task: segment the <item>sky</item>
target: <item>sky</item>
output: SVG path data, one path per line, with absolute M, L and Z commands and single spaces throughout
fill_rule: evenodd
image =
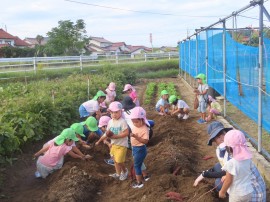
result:
M 112 42 L 124 42 L 128 45 L 143 45 L 149 47 L 171 46 L 176 47 L 178 42 L 184 39 L 189 35 L 194 34 L 195 30 L 201 27 L 206 27 L 212 24 L 249 4 L 250 0 L 135 0 L 137 1 L 123 0 L 112 1 L 106 0 L 13 0 L 5 1 L 1 0 L 0 27 L 9 33 L 22 39 L 29 37 L 35 38 L 38 35 L 46 36 L 47 32 L 58 26 L 59 21 L 69 20 L 75 23 L 79 19 L 83 19 L 86 25 L 87 36 L 102 37 Z M 236 18 L 229 20 L 226 24 L 227 27 L 245 27 L 249 26 L 258 27 L 258 6 L 251 9 Z M 270 1 L 265 0 L 265 7 L 270 14 Z M 152 45 L 150 42 L 150 32 L 152 35 Z

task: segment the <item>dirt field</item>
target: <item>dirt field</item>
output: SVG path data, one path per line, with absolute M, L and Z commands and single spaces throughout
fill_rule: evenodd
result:
M 204 156 L 209 155 L 215 157 L 215 148 L 206 145 L 208 138 L 206 131 L 207 124 L 200 125 L 196 123 L 199 116 L 196 111 L 192 111 L 189 119 L 185 121 L 169 116 L 164 117 L 157 114 L 154 110 L 155 101 L 150 105 L 147 106 L 143 105 L 143 96 L 148 80 L 144 80 L 139 82 L 136 88 L 139 93 L 143 107 L 147 110 L 147 118 L 155 120 L 154 135 L 149 144 L 148 149 L 148 154 L 145 162 L 147 169 L 151 176 L 150 180 L 146 182 L 144 187 L 140 189 L 133 189 L 131 186 L 132 180 L 121 181 L 115 180 L 107 175 L 114 172 L 114 167 L 104 163 L 104 158 L 108 158 L 108 148 L 102 145 L 96 147 L 86 152 L 94 156 L 94 160 L 86 161 L 77 160 L 67 157 L 65 163 L 62 169 L 52 174 L 46 180 L 34 178 L 35 166 L 35 161 L 32 160 L 33 153 L 37 151 L 45 141 L 39 144 L 28 146 L 18 158 L 18 161 L 11 167 L 1 170 L 5 177 L 4 186 L 1 187 L 0 194 L 1 201 L 62 201 L 98 201 L 102 202 L 115 201 L 145 201 L 149 202 L 166 201 L 170 201 L 164 196 L 168 192 L 178 192 L 182 197 L 184 201 L 210 201 L 220 201 L 214 192 L 209 192 L 213 187 L 213 180 L 203 180 L 196 189 L 192 186 L 194 181 L 201 171 L 209 168 L 214 165 L 217 160 L 214 158 L 207 160 L 203 160 Z M 183 83 L 178 79 L 169 78 L 161 81 L 171 81 L 175 82 L 183 99 L 192 107 L 193 94 L 186 89 Z M 132 162 L 130 150 L 126 164 L 130 168 Z M 162 80 L 154 80 L 158 82 Z

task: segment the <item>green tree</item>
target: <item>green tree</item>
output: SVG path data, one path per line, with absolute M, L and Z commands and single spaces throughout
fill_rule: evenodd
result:
M 85 45 L 88 40 L 88 37 L 84 34 L 86 33 L 84 20 L 80 19 L 78 20 L 77 20 L 75 24 L 69 20 L 63 21 L 59 21 L 58 23 L 58 27 L 52 28 L 52 30 L 51 31 L 47 33 L 49 39 L 46 45 L 46 52 L 50 55 L 79 55 L 83 52 L 84 48 Z

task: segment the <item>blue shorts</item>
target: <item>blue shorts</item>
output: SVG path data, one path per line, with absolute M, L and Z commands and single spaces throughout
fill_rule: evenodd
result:
M 147 154 L 147 150 L 145 145 L 142 146 L 133 146 L 132 149 L 132 153 L 134 160 L 134 167 L 136 175 L 142 175 L 142 168 L 146 167 L 145 166 L 144 164 L 144 167 L 142 167 L 144 160 Z
M 86 137 L 82 137 L 82 140 L 86 141 L 87 140 L 90 133 L 91 132 L 95 132 L 100 138 L 103 134 L 101 130 L 102 129 L 98 129 L 97 131 L 90 131 L 86 125 L 84 125 L 83 128 L 84 128 L 83 133 L 85 136 Z
M 203 113 L 205 113 L 207 108 L 207 103 L 204 101 L 200 101 L 199 103 L 198 110 L 197 108 L 198 112 Z
M 80 105 L 79 110 L 80 118 L 82 118 L 90 116 L 90 113 L 88 112 L 87 111 L 83 105 Z
M 160 112 L 160 106 L 159 108 L 155 108 L 157 112 Z M 168 111 L 168 109 L 165 109 L 166 114 Z

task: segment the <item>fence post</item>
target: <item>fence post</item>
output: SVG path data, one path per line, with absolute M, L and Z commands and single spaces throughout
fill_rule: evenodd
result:
M 87 83 L 88 90 L 87 88 L 88 101 L 89 99 L 90 101 L 90 76 L 88 76 Z
M 262 149 L 262 83 L 263 57 L 263 2 L 265 1 L 261 1 L 259 4 L 259 55 L 258 74 L 258 114 L 258 152 L 261 153 Z
M 169 51 L 169 61 L 171 58 L 171 53 Z
M 148 54 L 144 53 L 144 57 L 145 63 L 147 60 L 147 55 Z
M 117 65 L 119 61 L 118 60 L 118 53 L 116 51 L 116 63 Z
M 190 67 L 191 69 L 190 65 L 191 67 L 191 40 L 189 37 L 189 83 L 191 86 L 191 72 Z
M 199 75 L 198 74 L 198 34 L 194 35 L 196 36 L 196 69 L 195 76 Z M 195 86 L 195 79 L 193 79 L 193 83 L 194 81 L 193 86 L 194 88 Z
M 208 84 L 208 30 L 205 30 L 206 34 L 205 45 L 205 61 L 206 75 L 206 80 Z
M 33 64 L 34 72 L 36 75 L 36 57 L 33 57 Z
M 223 41 L 222 39 L 223 45 L 223 51 L 222 49 L 223 53 L 223 79 L 224 85 L 223 83 L 224 93 L 223 91 L 224 95 L 224 117 L 226 117 L 226 22 L 224 19 L 223 24 Z
M 83 70 L 82 61 L 82 55 L 80 55 L 80 66 L 81 72 Z

